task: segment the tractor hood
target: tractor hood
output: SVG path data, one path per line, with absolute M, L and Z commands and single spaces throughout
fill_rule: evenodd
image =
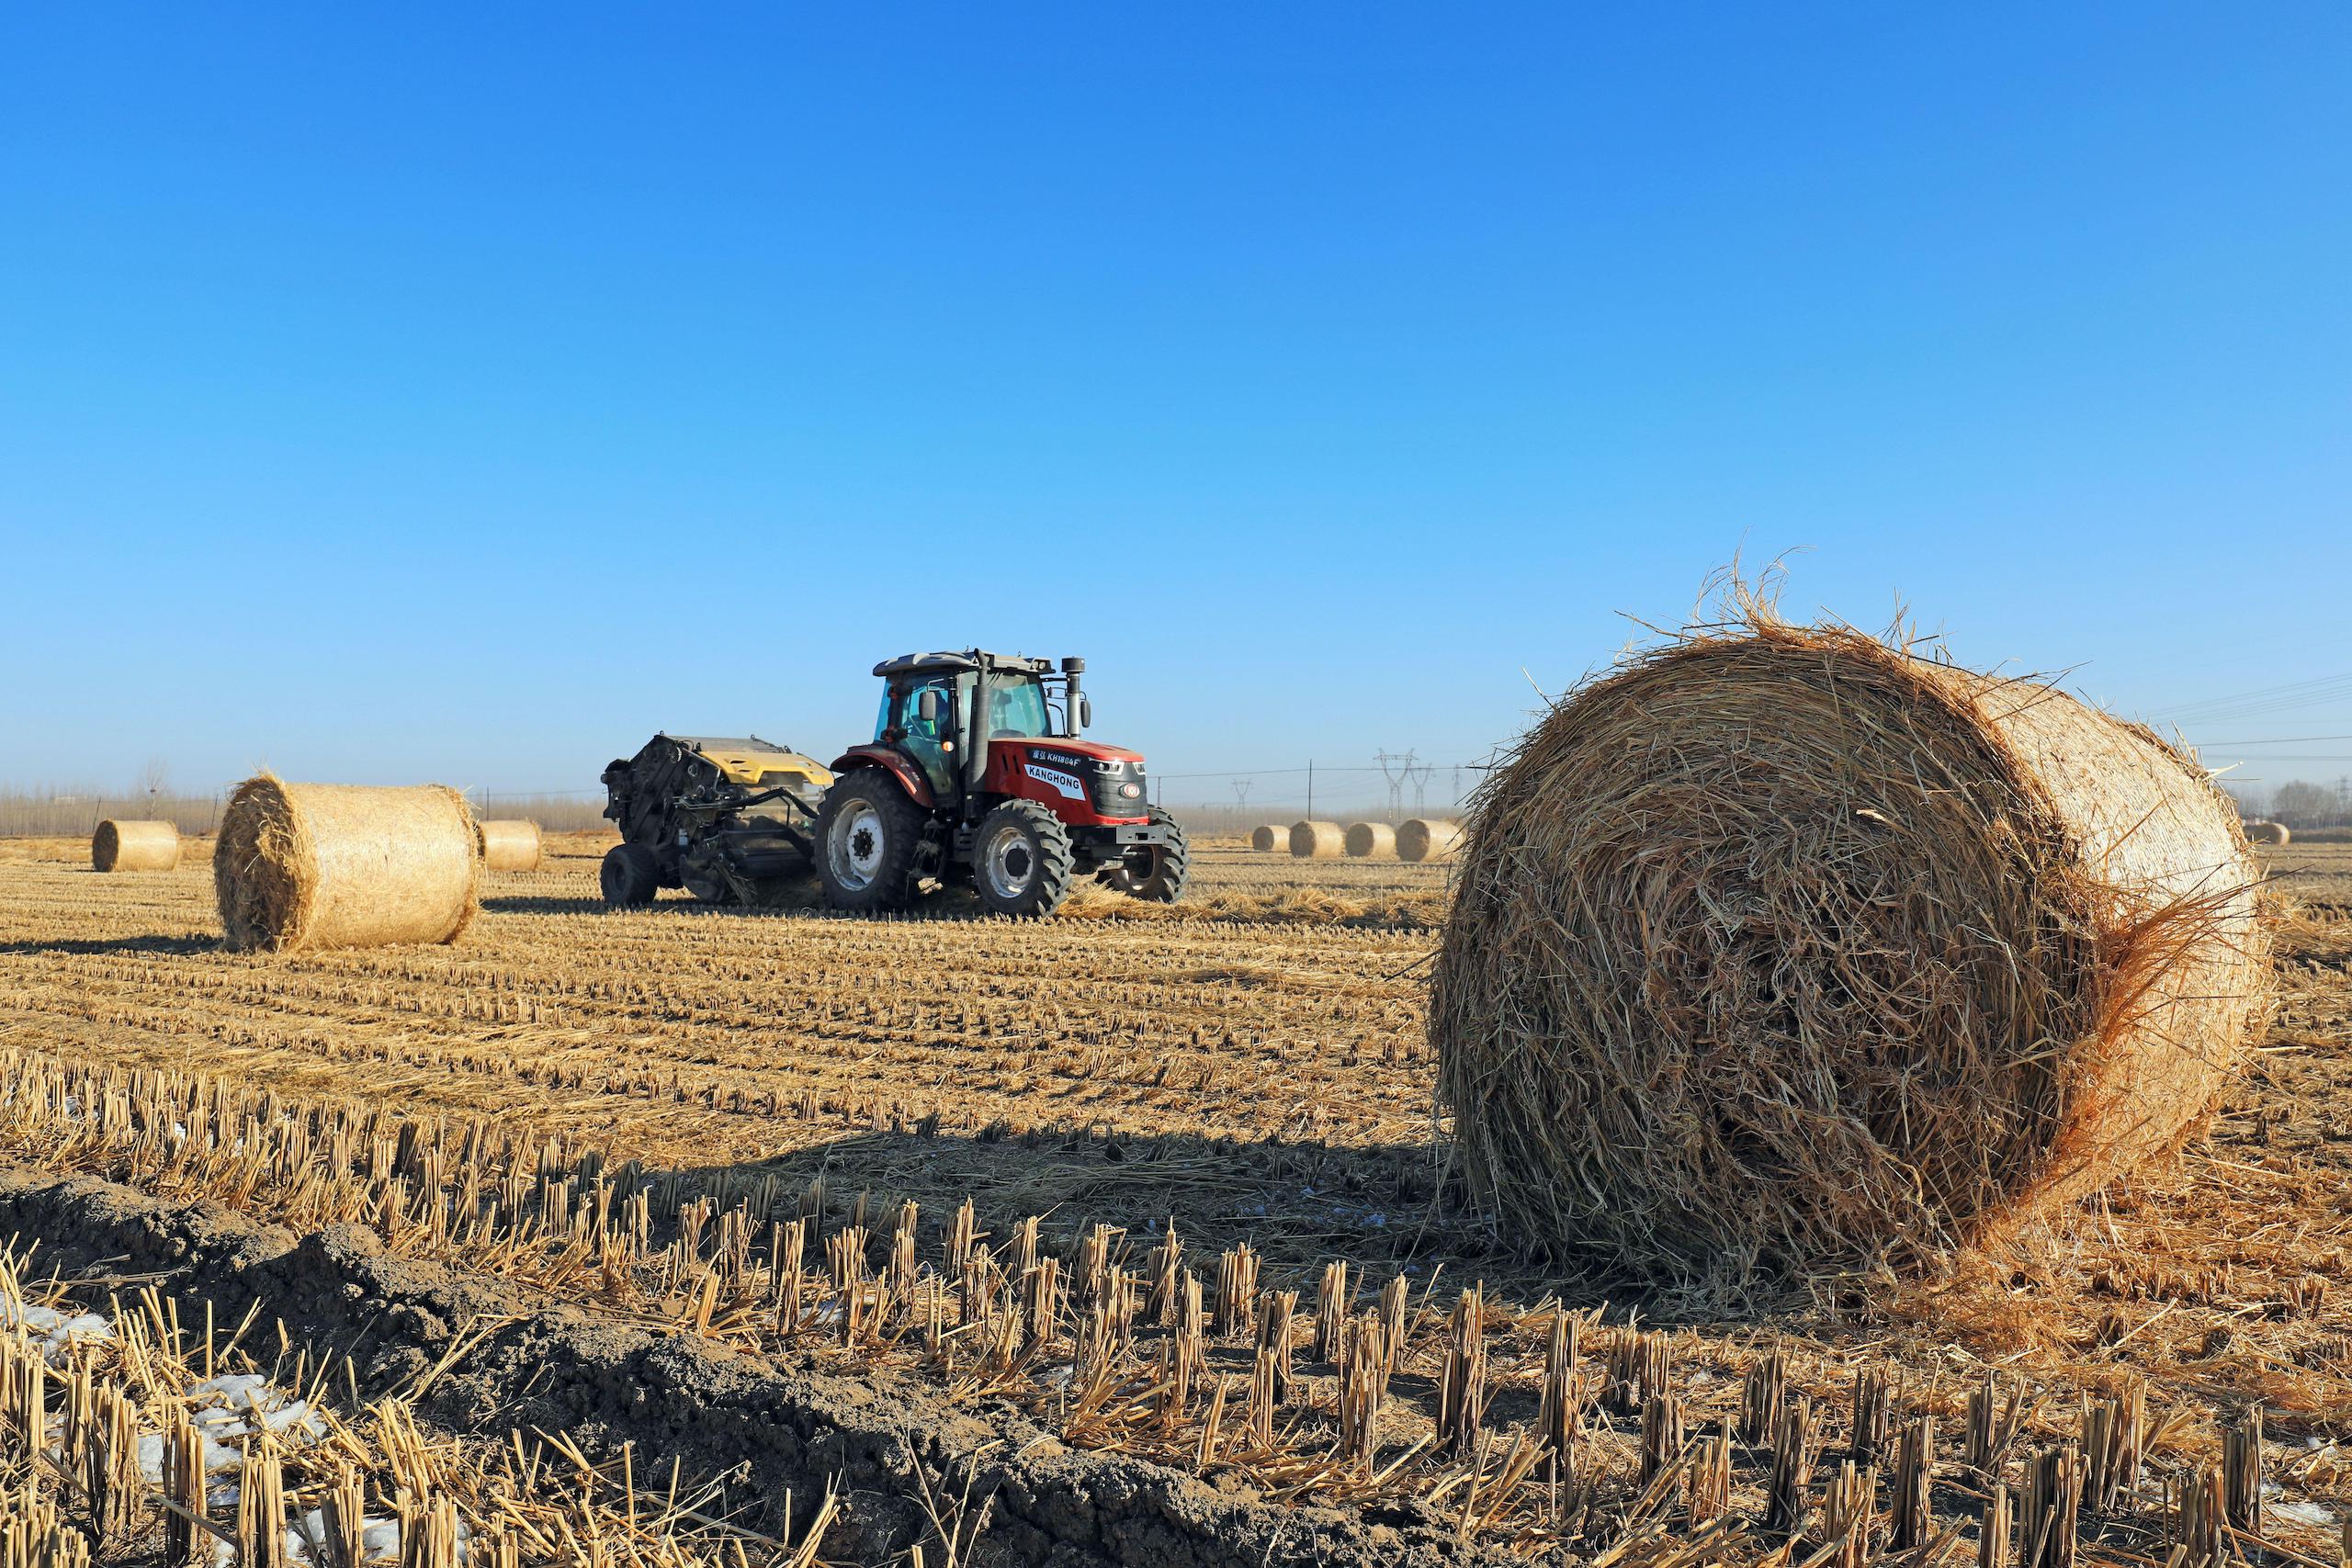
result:
M 993 744 L 1018 745 L 1028 749 L 1033 757 L 1043 763 L 1058 761 L 1067 766 L 1076 766 L 1085 762 L 1110 762 L 1141 764 L 1144 760 L 1140 753 L 1131 750 L 1084 739 L 1049 737 L 1035 739 L 1008 739 Z

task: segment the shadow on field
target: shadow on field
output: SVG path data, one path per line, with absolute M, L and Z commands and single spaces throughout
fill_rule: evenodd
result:
M 95 955 L 145 953 L 185 955 L 219 950 L 222 942 L 217 935 L 178 936 L 148 934 L 111 939 L 72 939 L 31 940 L 0 942 L 0 956 Z
M 599 896 L 528 896 L 484 897 L 479 905 L 483 913 L 562 915 L 604 912 L 611 908 Z
M 565 895 L 518 895 L 486 897 L 480 901 L 482 911 L 499 914 L 572 915 L 604 913 L 653 914 L 658 916 L 752 919 L 782 916 L 872 921 L 978 920 L 996 919 L 981 908 L 976 892 L 959 886 L 929 894 L 907 908 L 881 916 L 827 909 L 816 883 L 810 880 L 773 903 L 756 907 L 709 903 L 675 891 L 663 892 L 652 905 L 624 908 L 609 905 L 598 894 Z
M 1312 1292 L 1324 1264 L 1343 1259 L 1370 1289 L 1400 1270 L 1418 1280 L 1481 1281 L 1532 1300 L 1557 1292 L 1627 1302 L 1642 1293 L 1631 1281 L 1514 1252 L 1466 1202 L 1447 1145 L 1424 1139 L 1338 1148 L 1319 1144 L 1069 1130 L 924 1134 L 903 1128 L 852 1134 L 763 1161 L 657 1170 L 691 1187 L 741 1195 L 773 1178 L 786 1215 L 821 1176 L 828 1226 L 854 1222 L 862 1196 L 870 1245 L 886 1247 L 902 1201 L 919 1204 L 919 1247 L 934 1253 L 955 1208 L 970 1197 L 981 1229 L 1001 1243 L 1025 1216 L 1042 1215 L 1041 1236 L 1052 1251 L 1068 1252 L 1092 1224 L 1107 1223 L 1120 1231 L 1133 1269 L 1172 1218 L 1191 1268 L 1213 1283 L 1220 1251 L 1247 1241 L 1265 1265 L 1267 1281 Z
M 738 919 L 821 912 L 812 897 L 806 905 L 787 904 L 753 909 L 734 906 L 707 904 L 688 897 L 664 897 L 650 907 L 620 908 L 607 904 L 600 896 L 516 895 L 483 897 L 480 907 L 486 913 L 539 915 L 641 914 L 698 918 L 719 917 Z

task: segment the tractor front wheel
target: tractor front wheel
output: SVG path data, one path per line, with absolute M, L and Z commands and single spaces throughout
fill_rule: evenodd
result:
M 971 849 L 973 878 L 981 904 L 992 913 L 1017 917 L 1051 915 L 1070 893 L 1076 862 L 1067 829 L 1047 808 L 1033 801 L 1012 800 L 995 807 L 981 820 Z
M 1189 847 L 1182 829 L 1165 809 L 1156 806 L 1149 809 L 1151 825 L 1168 829 L 1169 841 L 1159 845 L 1141 846 L 1129 851 L 1100 874 L 1103 884 L 1116 891 L 1143 901 L 1170 904 L 1180 902 L 1189 878 Z
M 826 903 L 835 910 L 872 912 L 901 908 L 913 897 L 916 859 L 923 829 L 923 814 L 883 768 L 861 767 L 839 776 L 825 795 L 817 822 L 817 867 Z

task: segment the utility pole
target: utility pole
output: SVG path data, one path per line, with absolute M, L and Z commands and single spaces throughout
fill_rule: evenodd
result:
M 1307 767 L 1306 807 L 1306 818 L 1311 821 L 1314 818 L 1314 761 L 1310 758 Z

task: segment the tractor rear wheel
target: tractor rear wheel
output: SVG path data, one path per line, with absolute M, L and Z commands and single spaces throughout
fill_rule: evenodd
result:
M 600 886 L 605 903 L 616 907 L 640 907 L 653 903 L 660 883 L 660 864 L 651 851 L 639 844 L 624 842 L 608 850 L 600 865 Z
M 1033 801 L 1011 800 L 995 807 L 981 820 L 971 848 L 973 880 L 982 905 L 993 913 L 1016 917 L 1052 915 L 1069 894 L 1075 872 L 1075 858 L 1067 829 L 1046 807 Z
M 867 912 L 898 909 L 910 903 L 914 892 L 914 869 L 923 830 L 923 816 L 895 779 L 880 768 L 862 767 L 839 776 L 826 794 L 817 822 L 817 868 L 827 905 L 841 911 Z
M 1149 816 L 1152 825 L 1168 829 L 1171 837 L 1167 844 L 1139 847 L 1131 851 L 1100 874 L 1103 884 L 1116 891 L 1143 901 L 1173 904 L 1181 900 L 1189 877 L 1189 850 L 1182 829 L 1163 807 L 1151 807 Z

